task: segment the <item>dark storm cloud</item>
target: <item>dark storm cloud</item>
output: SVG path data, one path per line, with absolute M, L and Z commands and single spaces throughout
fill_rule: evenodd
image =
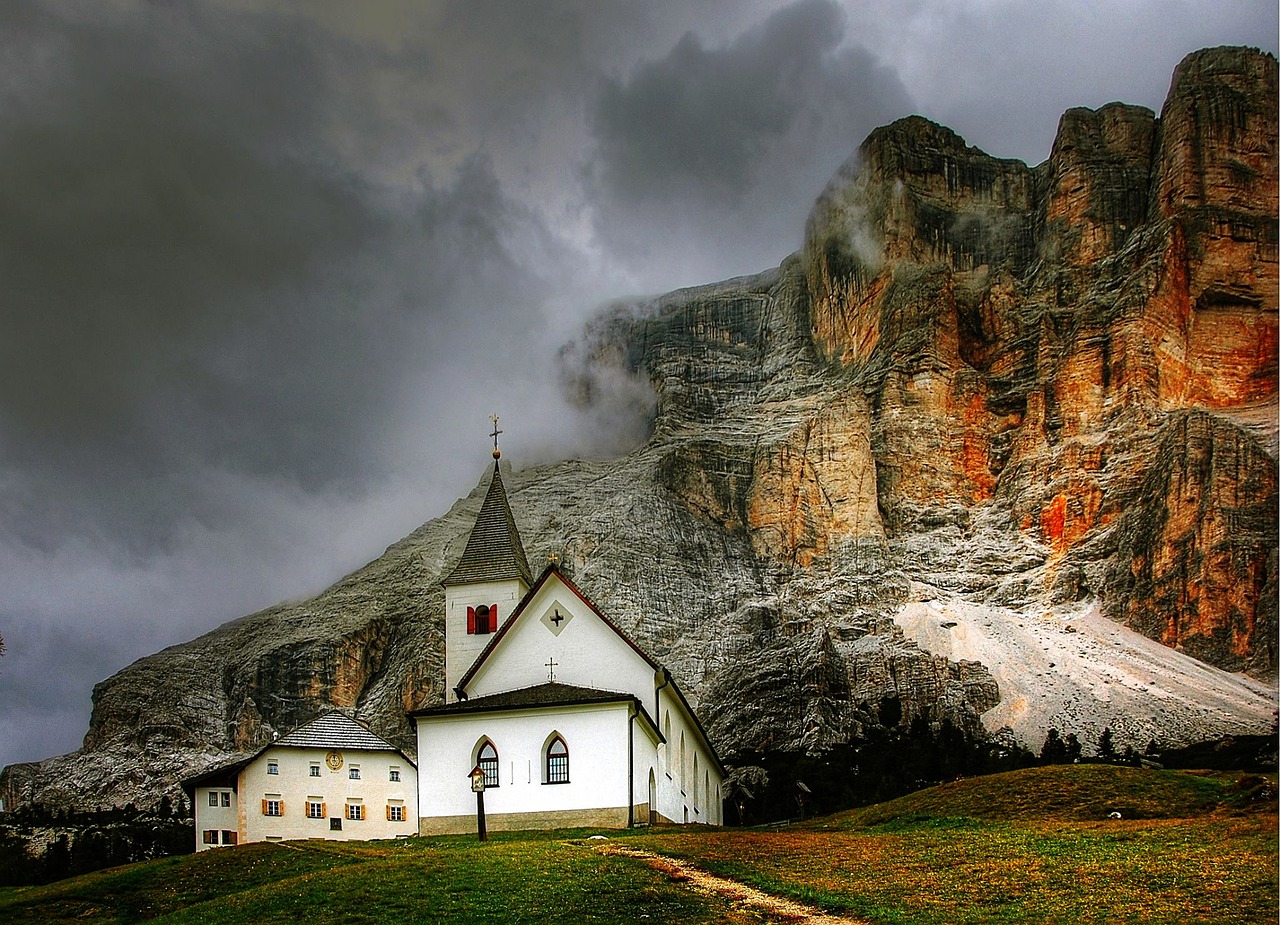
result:
M 7 6 L 0 45 L 10 89 L 0 106 L 0 263 L 6 303 L 0 318 L 0 466 L 45 484 L 5 492 L 5 529 L 46 548 L 68 533 L 97 528 L 138 549 L 163 541 L 179 517 L 218 517 L 192 485 L 206 465 L 294 480 L 306 490 L 355 489 L 387 464 L 376 448 L 389 420 L 383 399 L 405 368 L 431 351 L 424 329 L 451 312 L 453 329 L 484 326 L 475 313 L 538 289 L 506 253 L 501 237 L 513 222 L 487 159 L 472 156 L 454 175 L 391 192 L 340 162 L 329 127 L 348 118 L 332 85 L 340 78 L 358 84 L 373 62 L 361 49 L 298 23 L 268 16 L 222 15 L 178 3 L 75 22 L 48 8 Z
M 659 258 L 671 259 L 681 252 L 699 254 L 740 273 L 775 264 L 798 244 L 806 212 L 831 175 L 875 125 L 909 111 L 910 104 L 894 73 L 861 47 L 846 45 L 846 15 L 829 0 L 806 0 L 781 10 L 726 45 L 712 45 L 689 32 L 662 58 L 643 63 L 627 76 L 606 82 L 590 121 L 599 147 L 593 173 L 601 199 L 597 231 L 619 251 L 652 262 L 656 245 Z

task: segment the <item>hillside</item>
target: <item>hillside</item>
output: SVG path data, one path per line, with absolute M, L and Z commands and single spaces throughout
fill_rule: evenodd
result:
M 874 131 L 813 207 L 803 249 L 769 272 L 612 308 L 561 353 L 565 384 L 587 409 L 616 409 L 647 383 L 656 399 L 650 439 L 618 460 L 567 462 L 504 476 L 532 563 L 555 554 L 572 580 L 680 679 L 725 760 L 836 755 L 852 769 L 859 746 L 923 736 L 1037 750 L 1049 727 L 1076 734 L 1089 752 L 1108 727 L 1118 748 L 1174 747 L 1220 736 L 1268 733 L 1275 711 L 1277 564 L 1277 60 L 1250 49 L 1197 51 L 1178 66 L 1162 114 L 1122 104 L 1065 113 L 1049 160 L 1035 167 L 979 152 L 950 130 L 913 115 Z M 391 741 L 409 745 L 405 712 L 442 699 L 441 578 L 460 554 L 485 485 L 317 597 L 248 616 L 133 664 L 96 687 L 92 720 L 80 752 L 5 770 L 0 785 L 6 804 L 153 801 L 184 775 L 262 744 L 332 705 L 349 706 Z
M 12 923 L 251 922 L 519 921 L 536 923 L 833 921 L 942 923 L 1030 921 L 1273 922 L 1276 900 L 1275 779 L 1076 766 L 1028 770 L 996 777 L 961 781 L 885 804 L 795 827 L 735 830 L 677 828 L 635 831 L 592 840 L 587 832 L 509 833 L 482 845 L 470 836 L 351 844 L 319 841 L 250 845 L 136 864 L 39 887 L 0 890 L 0 919 Z M 1149 807 L 1156 818 L 1112 820 L 1105 815 L 1115 805 Z M 801 913 L 777 914 L 778 898 L 803 904 Z

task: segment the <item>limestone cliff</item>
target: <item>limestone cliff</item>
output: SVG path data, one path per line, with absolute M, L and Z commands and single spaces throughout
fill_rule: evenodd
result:
M 631 454 L 609 462 L 574 462 L 513 473 L 505 481 L 532 563 L 555 552 L 578 585 L 680 678 L 726 759 L 765 751 L 818 755 L 891 729 L 945 724 L 979 737 L 997 732 L 1037 749 L 1048 726 L 1077 733 L 1088 749 L 1106 725 L 1120 748 L 1267 731 L 1275 704 L 1275 678 L 1277 524 L 1276 409 L 1277 366 L 1276 59 L 1251 50 L 1212 49 L 1189 56 L 1177 69 L 1162 115 L 1122 104 L 1065 113 L 1049 160 L 1036 167 L 988 156 L 943 127 L 913 116 L 874 131 L 813 207 L 803 250 L 762 275 L 679 292 L 601 316 L 564 355 L 566 382 L 588 403 L 620 376 L 646 376 L 657 397 L 651 439 Z M 96 688 L 92 723 L 81 752 L 7 769 L 0 787 L 7 802 L 144 802 L 188 772 L 262 743 L 330 705 L 352 706 L 384 736 L 409 745 L 404 712 L 442 698 L 441 578 L 460 555 L 485 486 L 316 598 L 246 617 L 132 665 Z

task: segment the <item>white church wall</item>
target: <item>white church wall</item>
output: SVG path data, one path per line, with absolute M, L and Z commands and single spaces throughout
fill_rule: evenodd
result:
M 658 812 L 668 821 L 679 823 L 690 822 L 722 824 L 722 807 L 718 795 L 722 787 L 722 780 L 709 750 L 696 729 L 695 721 L 684 708 L 683 703 L 667 688 L 662 688 L 658 694 L 659 716 L 654 719 L 667 742 L 658 750 Z
M 498 628 L 510 617 L 528 589 L 518 578 L 509 580 L 474 583 L 447 587 L 445 608 L 446 626 L 445 642 L 446 702 L 457 701 L 454 689 L 460 679 L 492 639 Z M 497 619 L 489 633 L 468 633 L 467 607 L 477 608 L 481 606 L 497 607 Z
M 532 828 L 568 825 L 627 825 L 628 790 L 627 743 L 630 704 L 623 702 L 466 715 L 418 718 L 418 752 L 421 768 L 420 805 L 422 834 L 475 830 L 476 799 L 469 782 L 479 742 L 486 737 L 498 751 L 499 787 L 485 789 L 485 813 L 491 829 Z M 569 784 L 544 783 L 546 743 L 558 731 L 569 752 Z
M 327 762 L 330 750 L 280 747 L 266 750 L 240 773 L 238 783 L 239 808 L 242 825 L 240 842 L 318 838 L 337 840 L 365 840 L 414 835 L 417 812 L 417 772 L 400 753 L 384 751 L 340 750 L 342 764 L 335 770 Z M 263 813 L 263 802 L 268 800 L 283 802 L 283 811 L 279 817 Z M 324 811 L 322 818 L 308 818 L 307 802 L 322 802 Z M 348 819 L 347 805 L 364 806 L 364 819 Z M 403 821 L 388 820 L 387 806 L 403 807 Z M 332 818 L 342 819 L 340 831 L 331 829 Z M 359 769 L 359 779 L 351 779 L 351 768 Z M 391 781 L 391 770 L 398 771 L 399 781 Z M 311 767 L 318 767 L 320 776 L 312 776 Z M 274 763 L 278 773 L 268 772 Z
M 520 619 L 468 684 L 468 695 L 475 697 L 538 685 L 548 681 L 548 661 L 554 659 L 556 681 L 601 690 L 633 693 L 648 707 L 653 699 L 653 669 L 631 646 L 593 613 L 580 597 L 552 576 L 528 603 Z M 566 618 L 557 632 L 552 619 L 542 620 L 557 607 Z

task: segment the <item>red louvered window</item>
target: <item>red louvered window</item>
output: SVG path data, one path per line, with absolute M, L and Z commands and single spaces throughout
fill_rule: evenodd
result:
M 486 635 L 492 633 L 496 630 L 497 618 L 497 610 L 496 605 L 481 605 L 480 607 L 467 607 L 467 633 L 474 635 Z

